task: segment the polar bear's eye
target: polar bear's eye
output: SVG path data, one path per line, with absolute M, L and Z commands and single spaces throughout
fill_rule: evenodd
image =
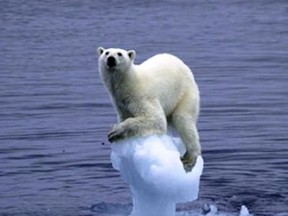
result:
M 105 54 L 106 56 L 109 55 L 109 51 L 108 50 Z
M 117 55 L 120 57 L 122 57 L 122 53 L 118 52 Z

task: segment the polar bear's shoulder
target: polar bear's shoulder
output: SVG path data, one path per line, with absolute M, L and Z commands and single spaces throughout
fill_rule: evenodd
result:
M 145 71 L 145 73 L 154 71 L 155 72 L 159 70 L 164 70 L 165 72 L 168 68 L 170 71 L 170 69 L 182 67 L 186 67 L 182 60 L 181 60 L 177 57 L 171 54 L 165 53 L 160 53 L 162 54 L 157 54 L 151 57 L 145 61 L 138 65 L 138 69 L 142 71 Z
M 179 58 L 171 54 L 165 53 L 160 53 L 162 54 L 157 54 L 149 58 L 140 65 L 142 66 L 155 65 L 164 63 L 168 64 L 183 63 Z

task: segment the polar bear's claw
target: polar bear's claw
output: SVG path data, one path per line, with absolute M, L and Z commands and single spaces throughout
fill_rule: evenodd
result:
M 196 159 L 198 158 L 194 158 L 191 154 L 190 155 L 187 151 L 181 159 L 182 162 L 185 170 L 186 172 L 190 172 L 194 166 L 196 162 Z
M 108 134 L 108 140 L 109 142 L 113 142 L 118 140 L 122 138 L 123 138 L 123 134 L 120 130 L 116 130 L 112 129 Z

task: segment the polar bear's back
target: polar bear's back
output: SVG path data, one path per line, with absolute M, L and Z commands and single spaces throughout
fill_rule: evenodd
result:
M 185 84 L 183 83 L 187 83 L 187 80 L 183 82 L 183 81 L 183 79 L 187 79 L 194 83 L 194 78 L 192 73 L 188 66 L 181 60 L 175 56 L 174 56 L 170 54 L 162 53 L 164 54 L 158 54 L 148 59 L 141 64 L 139 65 L 141 69 L 139 71 L 140 73 L 144 73 L 143 76 L 149 76 L 153 79 L 150 81 L 154 81 L 158 83 L 158 84 L 162 82 L 159 79 L 163 80 L 166 76 L 167 78 L 168 79 L 164 81 L 172 80 L 177 83 L 179 82 Z
M 140 89 L 145 89 L 145 93 L 150 96 L 154 95 L 155 97 L 159 98 L 162 105 L 164 107 L 165 113 L 169 113 L 173 110 L 175 106 L 183 96 L 189 94 L 191 98 L 199 98 L 198 88 L 191 70 L 189 68 L 183 61 L 176 57 L 172 55 L 163 53 L 165 54 L 158 54 L 148 59 L 141 64 L 137 66 L 137 73 L 140 78 L 141 82 L 145 87 Z
M 141 77 L 142 75 L 142 80 L 146 80 L 147 84 L 149 83 L 157 85 L 161 85 L 162 82 L 165 82 L 167 84 L 162 84 L 167 88 L 170 81 L 173 85 L 177 85 L 176 84 L 185 86 L 187 85 L 191 86 L 192 85 L 196 85 L 192 71 L 189 68 L 184 62 L 175 56 L 169 54 L 163 53 L 165 54 L 158 54 L 148 59 L 138 66 L 138 72 Z M 187 82 L 188 79 L 191 82 Z

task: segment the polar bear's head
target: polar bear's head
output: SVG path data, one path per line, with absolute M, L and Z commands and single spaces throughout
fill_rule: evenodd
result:
M 99 64 L 102 69 L 106 69 L 113 71 L 127 71 L 130 67 L 134 60 L 137 53 L 133 50 L 126 51 L 126 50 L 115 48 L 104 49 L 103 47 L 99 47 L 97 51 L 98 51 L 99 59 Z

